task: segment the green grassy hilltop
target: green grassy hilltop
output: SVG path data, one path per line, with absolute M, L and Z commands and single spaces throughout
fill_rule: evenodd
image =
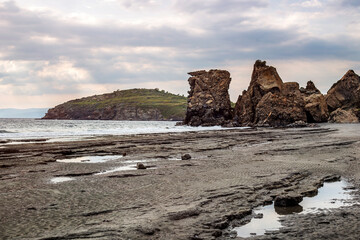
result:
M 187 101 L 186 97 L 169 93 L 162 90 L 154 89 L 131 89 L 129 90 L 118 90 L 111 93 L 101 95 L 97 95 L 69 101 L 49 110 L 44 119 L 93 119 L 116 120 L 182 120 L 185 116 Z

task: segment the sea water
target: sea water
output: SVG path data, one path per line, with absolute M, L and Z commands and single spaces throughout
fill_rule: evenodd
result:
M 206 127 L 175 126 L 177 122 L 171 121 L 127 121 L 93 120 L 48 120 L 26 119 L 0 119 L 0 142 L 10 140 L 10 143 L 26 143 L 26 141 L 21 142 L 21 140 L 35 140 L 44 139 L 48 142 L 59 141 L 67 141 L 80 140 L 89 137 L 94 137 L 110 135 L 125 135 L 136 134 L 157 133 L 180 132 L 193 131 L 216 130 L 225 129 L 219 126 Z

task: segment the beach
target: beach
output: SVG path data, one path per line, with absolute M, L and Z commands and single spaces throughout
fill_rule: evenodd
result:
M 87 139 L 57 142 L 31 142 L 24 144 L 4 144 L 0 149 L 0 239 L 7 239 L 206 239 L 242 239 L 234 234 L 233 228 L 244 224 L 243 219 L 251 215 L 254 208 L 273 201 L 276 197 L 285 194 L 307 195 L 317 190 L 324 181 L 344 179 L 353 187 L 354 203 L 350 206 L 313 214 L 284 216 L 283 229 L 260 236 L 254 236 L 250 239 L 359 239 L 360 219 L 359 197 L 360 175 L 360 124 L 321 124 L 303 128 L 269 128 L 225 129 L 213 131 L 197 131 L 124 135 L 120 136 L 99 136 Z M 143 163 L 148 169 L 135 169 L 138 162 Z M 190 154 L 191 160 L 180 160 L 183 154 Z

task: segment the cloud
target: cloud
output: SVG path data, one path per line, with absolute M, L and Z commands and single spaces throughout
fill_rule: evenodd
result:
M 175 6 L 180 10 L 184 12 L 190 13 L 203 12 L 208 12 L 212 14 L 230 12 L 244 11 L 248 10 L 252 8 L 262 8 L 267 6 L 267 1 L 263 0 L 229 0 L 225 1 L 219 0 L 209 0 L 205 1 L 199 0 L 191 0 L 187 1 L 177 0 Z
M 302 8 L 296 7 L 285 1 L 264 0 L 248 1 L 233 0 L 227 1 L 214 0 L 204 1 L 197 0 L 183 1 L 130 1 L 106 0 L 106 6 L 115 8 L 120 13 L 115 16 L 96 16 L 95 21 L 86 18 L 92 14 L 80 8 L 68 12 L 54 12 L 47 4 L 45 8 L 33 7 L 26 7 L 23 0 L 0 2 L 0 81 L 1 93 L 24 94 L 35 96 L 52 94 L 77 96 L 81 93 L 88 94 L 97 89 L 149 86 L 158 87 L 164 86 L 170 89 L 173 83 L 186 94 L 187 84 L 187 72 L 194 70 L 216 68 L 230 69 L 234 74 L 232 88 L 238 90 L 247 85 L 250 77 L 244 66 L 251 70 L 253 62 L 257 59 L 272 61 L 281 64 L 285 62 L 326 61 L 332 60 L 348 62 L 359 62 L 360 49 L 359 36 L 355 31 L 351 31 L 358 22 L 360 14 L 345 6 L 347 1 L 342 1 L 343 7 L 335 10 L 318 0 L 302 1 Z M 89 10 L 100 6 L 97 1 L 88 0 Z M 81 20 L 72 17 L 74 12 L 83 16 Z M 236 93 L 232 90 L 232 97 L 236 100 Z M 31 5 L 34 0 L 27 0 L 26 3 Z M 156 5 L 157 10 L 153 13 L 152 6 Z M 165 18 L 159 13 L 168 14 Z M 167 19 L 178 19 L 171 22 Z
M 360 7 L 360 1 L 356 0 L 343 0 L 342 3 L 343 6 L 354 7 Z

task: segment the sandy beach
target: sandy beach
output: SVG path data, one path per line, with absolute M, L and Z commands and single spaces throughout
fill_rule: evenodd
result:
M 231 229 L 242 224 L 244 217 L 249 216 L 254 208 L 273 201 L 275 197 L 287 193 L 305 195 L 315 191 L 327 179 L 342 177 L 355 187 L 355 199 L 359 199 L 360 173 L 360 124 L 322 124 L 318 126 L 303 128 L 282 128 L 228 129 L 216 131 L 151 134 L 100 137 L 88 140 L 52 143 L 41 142 L 6 145 L 0 148 L 0 239 L 134 239 L 240 239 Z M 325 213 L 284 216 L 283 229 L 264 236 L 255 236 L 250 239 L 360 239 L 360 204 L 355 205 L 338 209 Z M 110 156 L 118 156 L 108 161 L 90 162 L 67 162 L 66 159 L 90 156 Z M 139 161 L 149 168 L 140 171 L 134 167 Z M 191 160 L 181 160 L 182 154 L 191 154 Z

